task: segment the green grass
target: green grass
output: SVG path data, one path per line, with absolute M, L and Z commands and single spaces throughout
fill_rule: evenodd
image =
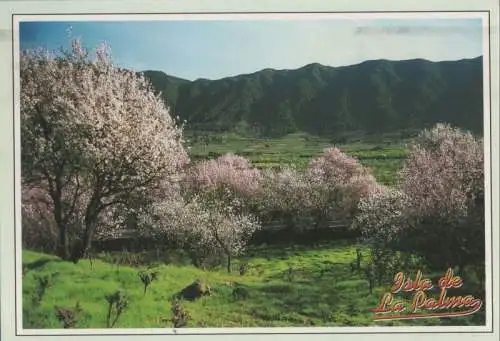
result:
M 23 280 L 23 328 L 62 328 L 54 313 L 54 306 L 73 307 L 78 301 L 85 312 L 75 327 L 84 328 L 106 328 L 107 303 L 103 297 L 119 289 L 130 296 L 130 305 L 117 322 L 116 328 L 171 327 L 171 297 L 198 278 L 205 281 L 212 287 L 212 294 L 191 302 L 182 303 L 191 316 L 188 327 L 274 327 L 309 326 L 423 325 L 441 325 L 445 324 L 468 325 L 484 323 L 484 315 L 477 314 L 466 317 L 450 319 L 424 319 L 412 321 L 396 321 L 376 322 L 372 320 L 371 309 L 376 306 L 384 292 L 388 290 L 389 285 L 376 287 L 370 295 L 367 282 L 362 275 L 351 271 L 350 264 L 356 257 L 356 244 L 347 242 L 339 242 L 310 249 L 296 247 L 284 248 L 256 247 L 250 250 L 246 257 L 235 260 L 235 267 L 241 262 L 249 262 L 251 267 L 248 273 L 242 276 L 236 271 L 228 275 L 222 268 L 208 271 L 185 265 L 159 265 L 159 279 L 153 282 L 145 295 L 138 274 L 139 269 L 123 266 L 117 267 L 96 259 L 92 270 L 88 261 L 84 260 L 77 264 L 61 261 L 55 257 L 30 251 L 23 251 L 23 264 L 26 270 Z M 38 307 L 31 301 L 36 287 L 36 276 L 57 274 Z M 235 286 L 247 288 L 248 297 L 242 300 L 234 300 L 232 293 Z M 291 280 L 287 274 L 290 267 L 294 270 Z
M 397 173 L 403 164 L 407 151 L 405 146 L 406 140 L 397 139 L 393 136 L 350 139 L 347 143 L 341 144 L 335 143 L 327 139 L 309 135 L 305 133 L 295 133 L 279 138 L 271 139 L 246 138 L 233 133 L 211 134 L 213 140 L 207 143 L 195 142 L 190 145 L 190 155 L 195 159 L 204 159 L 227 153 L 234 153 L 247 158 L 257 167 L 262 168 L 276 167 L 287 164 L 302 168 L 306 166 L 310 159 L 321 155 L 324 149 L 335 145 L 348 154 L 355 157 L 364 165 L 371 168 L 377 180 L 385 184 L 393 184 L 396 180 Z

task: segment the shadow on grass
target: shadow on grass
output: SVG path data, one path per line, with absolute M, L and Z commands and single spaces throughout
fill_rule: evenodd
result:
M 309 283 L 313 284 L 319 281 L 330 281 L 338 282 L 352 280 L 363 280 L 365 279 L 361 271 L 352 271 L 350 265 L 345 263 L 337 263 L 329 261 L 323 261 L 314 268 L 308 267 L 291 267 L 285 270 L 266 277 L 267 281 L 280 280 L 287 282 Z
M 269 282 L 252 287 L 251 300 L 246 303 L 252 316 L 261 320 L 274 323 L 278 321 L 284 321 L 302 326 L 317 325 L 371 325 L 371 309 L 375 307 L 379 298 L 378 293 L 370 294 L 368 284 L 361 275 L 351 272 L 347 264 L 339 263 L 328 264 L 330 271 L 321 273 L 319 269 L 303 268 L 292 269 L 294 274 L 290 278 L 287 270 L 275 275 L 268 277 Z
M 43 267 L 48 263 L 53 262 L 61 262 L 61 260 L 60 259 L 42 258 L 35 261 L 28 263 L 24 263 L 23 266 L 23 271 L 25 272 L 42 268 Z
M 342 239 L 334 242 L 322 243 L 314 243 L 311 245 L 303 245 L 285 244 L 279 247 L 264 244 L 260 245 L 253 245 L 248 248 L 243 258 L 251 259 L 255 257 L 261 257 L 271 259 L 285 259 L 291 256 L 294 256 L 305 251 L 309 252 L 310 250 L 318 251 L 322 251 L 335 249 L 345 247 L 350 247 L 358 242 L 354 239 Z

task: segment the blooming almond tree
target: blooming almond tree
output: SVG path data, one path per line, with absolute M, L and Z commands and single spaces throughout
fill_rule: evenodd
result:
M 404 248 L 404 240 L 402 240 L 403 230 L 409 225 L 409 217 L 405 215 L 405 210 L 407 203 L 407 199 L 402 191 L 394 188 L 384 187 L 379 191 L 371 193 L 360 200 L 358 209 L 359 211 L 353 222 L 352 227 L 361 232 L 361 236 L 364 243 L 369 246 L 370 254 L 370 259 L 375 271 L 376 276 L 380 282 L 386 276 L 390 278 L 397 272 L 403 270 L 398 251 L 411 251 Z
M 259 170 L 252 167 L 249 161 L 243 157 L 229 153 L 212 160 L 203 161 L 197 164 L 188 178 L 189 184 L 191 185 L 194 192 L 227 189 L 235 196 L 242 198 L 251 198 L 260 187 L 262 177 Z
M 231 261 L 232 257 L 241 253 L 252 236 L 260 227 L 259 221 L 254 215 L 242 213 L 239 209 L 239 203 L 231 204 L 221 200 L 214 200 L 212 201 L 192 202 L 196 209 L 201 209 L 202 215 L 204 218 L 203 223 L 193 226 L 192 235 L 196 237 L 198 241 L 195 245 L 202 247 L 210 246 L 215 250 L 219 250 L 226 255 L 227 263 L 227 271 L 231 273 Z M 202 214 L 206 211 L 208 214 Z
M 312 200 L 316 205 L 316 214 L 320 221 L 331 218 L 344 220 L 350 223 L 356 214 L 359 201 L 364 197 L 374 192 L 378 192 L 383 189 L 377 182 L 369 170 L 352 157 L 347 155 L 337 148 L 333 147 L 325 150 L 323 155 L 310 161 L 306 171 L 306 178 L 313 196 Z
M 22 171 L 25 183 L 44 189 L 52 199 L 51 210 L 59 231 L 58 242 L 58 253 L 62 258 L 77 261 L 87 252 L 96 233 L 105 226 L 112 227 L 116 225 L 110 219 L 121 215 L 115 213 L 119 208 L 136 210 L 159 187 L 165 183 L 164 179 L 173 175 L 189 161 L 182 144 L 182 129 L 175 124 L 161 98 L 154 93 L 144 77 L 133 72 L 120 69 L 111 64 L 110 49 L 104 44 L 95 49 L 93 57 L 81 44 L 79 40 L 74 39 L 70 50 L 55 55 L 43 49 L 23 51 L 20 58 Z M 69 234 L 78 236 L 70 241 Z
M 305 180 L 303 174 L 299 173 L 294 167 L 285 167 L 279 170 L 273 169 L 264 169 L 263 175 L 262 187 L 259 196 L 262 202 L 263 209 L 270 212 L 281 212 L 287 215 L 310 207 L 314 204 L 308 201 L 309 197 L 309 189 L 308 184 Z
M 413 247 L 414 251 L 419 252 L 435 265 L 443 266 L 457 266 L 462 267 L 469 264 L 484 264 L 485 229 L 484 214 L 484 160 L 483 141 L 470 133 L 444 124 L 438 124 L 433 128 L 422 132 L 411 146 L 407 161 L 402 172 L 402 190 L 407 196 L 407 216 L 413 217 L 414 223 L 408 225 L 404 230 L 407 235 L 406 239 Z
M 281 220 L 290 229 L 302 228 L 310 223 L 311 217 L 310 213 L 316 206 L 315 198 L 311 187 L 303 173 L 292 167 L 287 166 L 280 169 L 266 169 L 262 171 L 263 178 L 261 187 L 257 195 L 257 200 L 256 211 L 259 212 L 259 217 L 265 221 Z
M 145 233 L 152 233 L 158 239 L 168 239 L 176 242 L 190 252 L 196 265 L 201 265 L 203 259 L 211 255 L 225 255 L 227 260 L 227 271 L 231 272 L 231 259 L 242 252 L 255 231 L 260 230 L 260 224 L 254 215 L 241 212 L 237 200 L 233 202 L 216 198 L 210 198 L 200 195 L 196 195 L 187 200 L 180 197 L 169 198 L 162 202 L 158 202 L 153 205 L 154 213 L 147 216 L 155 220 L 148 225 L 154 227 Z
M 457 266 L 461 269 L 467 265 L 473 265 L 484 277 L 484 245 L 485 247 L 483 149 L 481 140 L 468 133 L 444 124 L 438 124 L 433 128 L 422 132 L 413 142 L 405 165 L 401 172 L 401 180 L 398 189 L 386 188 L 383 192 L 370 195 L 359 202 L 359 213 L 353 225 L 362 231 L 364 239 L 369 243 L 373 250 L 382 255 L 389 255 L 393 251 L 402 251 L 419 256 L 432 268 L 440 269 Z M 379 260 L 387 265 L 388 261 L 385 257 Z

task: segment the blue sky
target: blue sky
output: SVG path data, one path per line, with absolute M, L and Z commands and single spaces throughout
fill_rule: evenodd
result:
M 71 27 L 72 37 L 80 37 L 86 47 L 95 47 L 99 42 L 106 41 L 111 47 L 115 64 L 140 71 L 148 69 L 160 70 L 172 75 L 192 80 L 199 78 L 217 79 L 238 74 L 254 72 L 265 68 L 292 69 L 314 62 L 332 66 L 352 65 L 368 59 L 383 59 L 398 60 L 420 58 L 436 61 L 470 58 L 482 55 L 482 24 L 480 19 L 343 19 L 299 20 L 192 20 L 138 21 L 20 22 L 20 41 L 21 49 L 43 46 L 50 49 L 56 49 L 61 46 L 69 46 L 67 29 Z

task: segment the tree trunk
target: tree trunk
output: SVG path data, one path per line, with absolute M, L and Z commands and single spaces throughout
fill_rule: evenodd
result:
M 97 225 L 97 217 L 96 217 L 89 219 L 86 223 L 84 236 L 83 243 L 83 250 L 82 257 L 83 257 L 88 254 L 89 250 L 90 250 L 93 236 L 94 236 Z
M 87 207 L 85 212 L 84 227 L 84 233 L 82 239 L 78 241 L 77 245 L 73 248 L 72 253 L 72 260 L 75 264 L 87 254 L 91 246 L 92 239 L 94 235 L 97 225 L 98 221 L 98 217 L 100 210 L 100 192 L 99 187 L 96 187 L 93 195 Z
M 88 254 L 89 249 L 90 250 L 92 239 L 94 235 L 97 224 L 97 214 L 91 216 L 87 216 L 85 220 L 85 229 L 84 234 L 82 238 L 73 248 L 71 257 L 71 261 L 76 264 L 77 263 Z
M 69 248 L 68 240 L 66 230 L 66 226 L 62 226 L 58 224 L 59 232 L 59 239 L 57 247 L 57 254 L 60 258 L 64 260 L 68 260 L 70 255 Z
M 229 252 L 227 255 L 227 272 L 230 273 L 231 273 L 231 256 Z
M 54 204 L 54 216 L 59 232 L 59 237 L 57 247 L 57 254 L 61 259 L 65 260 L 69 260 L 70 256 L 68 239 L 67 232 L 67 226 L 63 221 L 63 217 L 61 197 L 61 191 L 57 190 L 52 196 Z

